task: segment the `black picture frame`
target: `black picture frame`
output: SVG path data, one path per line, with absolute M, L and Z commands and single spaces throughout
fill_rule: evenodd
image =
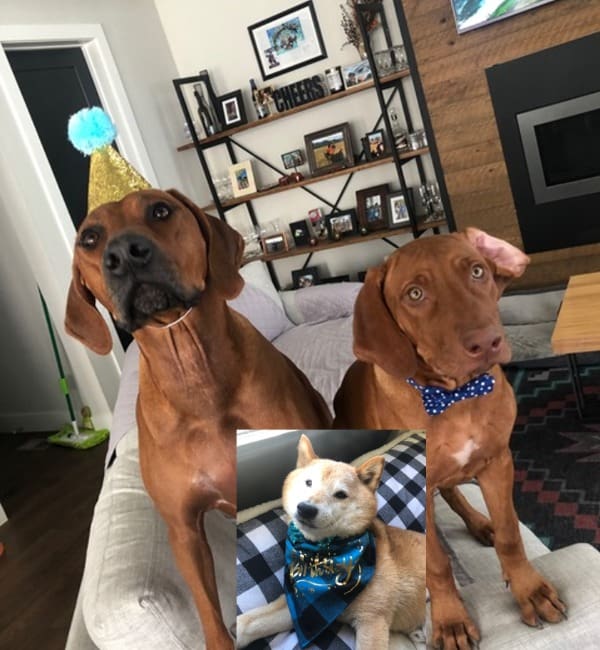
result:
M 389 193 L 387 196 L 388 218 L 388 224 L 390 228 L 399 228 L 410 224 L 410 216 L 405 194 L 401 191 Z
M 369 232 L 388 228 L 387 203 L 387 196 L 389 192 L 388 184 L 383 184 L 356 191 L 356 200 L 358 220 L 359 227 Z
M 307 246 L 310 244 L 311 236 L 309 227 L 306 219 L 305 219 L 289 223 L 290 230 L 292 234 L 293 239 L 296 246 Z
M 243 98 L 242 91 L 239 89 L 220 96 L 217 99 L 221 122 L 224 129 L 228 129 L 247 124 L 248 120 Z
M 362 139 L 364 153 L 367 161 L 377 160 L 391 155 L 385 130 L 381 128 L 368 133 Z
M 259 66 L 263 80 L 267 80 L 328 57 L 312 0 L 308 0 L 253 24 L 248 27 L 248 32 Z
M 320 280 L 318 267 L 313 266 L 291 271 L 292 279 L 292 284 L 294 289 L 306 288 L 320 283 Z
M 332 213 L 326 216 L 327 229 L 330 240 L 335 241 L 344 238 L 358 235 L 358 229 L 356 212 L 353 208 L 349 210 L 344 210 Z
M 300 149 L 297 149 L 281 154 L 282 162 L 285 169 L 295 169 L 299 166 L 303 165 L 306 161 L 303 151 Z
M 355 165 L 349 124 L 345 122 L 304 135 L 306 156 L 312 176 L 317 176 Z
M 219 106 L 215 105 L 214 94 L 209 76 L 207 71 L 202 71 L 199 75 L 173 79 L 172 82 L 190 134 L 195 144 L 199 141 L 217 133 L 222 130 L 221 118 Z M 194 122 L 193 115 L 198 115 L 199 119 Z M 195 125 L 200 124 L 202 129 L 198 130 Z M 202 102 L 198 96 L 202 94 Z

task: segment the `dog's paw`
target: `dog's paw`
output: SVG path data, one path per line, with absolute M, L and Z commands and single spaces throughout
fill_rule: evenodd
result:
M 561 601 L 555 588 L 528 564 L 515 572 L 509 578 L 510 587 L 520 607 L 522 621 L 531 627 L 542 627 L 542 621 L 557 623 L 567 616 L 567 606 Z
M 462 602 L 457 598 L 448 598 L 436 606 L 432 605 L 432 631 L 431 646 L 437 650 L 472 650 L 478 647 L 480 636 L 477 628 L 469 616 Z
M 236 648 L 243 648 L 250 644 L 252 641 L 248 633 L 251 617 L 249 614 L 242 614 L 237 617 L 235 629 L 235 640 Z

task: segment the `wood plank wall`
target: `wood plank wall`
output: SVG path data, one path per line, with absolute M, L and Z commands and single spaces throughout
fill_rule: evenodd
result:
M 521 237 L 485 74 L 485 68 L 501 63 L 588 35 L 600 30 L 600 0 L 559 0 L 488 26 L 459 35 L 456 31 L 450 0 L 402 0 L 439 151 L 457 228 L 473 225 L 522 247 Z M 519 286 L 542 287 L 566 281 L 571 274 L 600 270 L 600 243 L 532 255 L 532 264 Z

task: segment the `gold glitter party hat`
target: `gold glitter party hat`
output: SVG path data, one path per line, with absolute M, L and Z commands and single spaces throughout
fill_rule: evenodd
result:
M 88 213 L 104 203 L 120 200 L 130 193 L 138 190 L 147 189 L 152 186 L 116 151 L 112 144 L 116 136 L 116 128 L 106 113 L 99 107 L 83 108 L 70 117 L 68 125 L 68 137 L 73 146 L 84 154 L 90 156 L 90 169 L 88 189 Z

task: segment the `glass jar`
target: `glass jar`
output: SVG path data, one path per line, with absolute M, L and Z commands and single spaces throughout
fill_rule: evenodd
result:
M 325 70 L 325 75 L 327 84 L 330 94 L 334 94 L 339 92 L 343 90 L 344 88 L 340 66 L 336 66 Z
M 408 65 L 405 48 L 403 45 L 397 45 L 392 48 L 393 58 L 394 59 L 393 64 L 395 71 L 399 71 L 405 69 Z

